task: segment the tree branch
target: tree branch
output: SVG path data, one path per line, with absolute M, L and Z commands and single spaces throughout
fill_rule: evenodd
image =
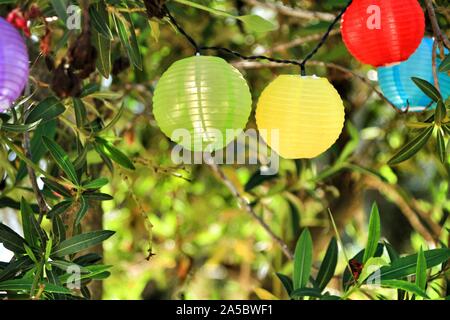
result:
M 443 44 L 449 49 L 450 49 L 450 43 L 449 39 L 445 36 L 439 26 L 433 5 L 432 0 L 425 0 L 426 8 L 431 22 L 434 35 L 437 41 Z
M 227 177 L 223 171 L 217 164 L 213 163 L 214 164 L 209 164 L 215 173 L 216 172 L 219 177 L 237 200 L 242 209 L 243 209 L 254 219 L 258 222 L 269 235 L 272 239 L 275 242 L 279 245 L 285 255 L 288 259 L 293 260 L 294 256 L 285 242 L 273 232 L 268 224 L 255 212 L 253 208 L 240 192 L 238 190 L 231 180 Z

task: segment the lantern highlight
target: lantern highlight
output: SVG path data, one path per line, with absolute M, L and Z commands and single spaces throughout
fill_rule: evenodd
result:
M 20 96 L 27 82 L 29 73 L 29 59 L 25 41 L 16 28 L 4 19 L 0 17 L 0 112 L 3 112 L 10 108 L 15 100 Z
M 416 51 L 408 60 L 396 65 L 388 67 L 382 67 L 378 68 L 378 79 L 381 90 L 388 100 L 394 104 L 399 109 L 403 111 L 406 110 L 419 112 L 428 107 L 432 100 L 417 87 L 411 79 L 413 77 L 421 78 L 433 84 L 434 82 L 432 67 L 432 59 L 433 39 L 429 38 L 424 38 Z M 442 96 L 445 98 L 450 95 L 450 78 L 447 73 L 439 72 L 438 75 L 439 84 Z M 437 57 L 436 63 L 438 67 L 441 61 Z M 433 104 L 432 108 L 436 107 Z
M 155 118 L 163 133 L 173 141 L 192 151 L 206 151 L 210 152 L 221 149 L 231 142 L 245 127 L 252 109 L 252 100 L 249 88 L 246 81 L 238 70 L 221 58 L 209 56 L 194 56 L 177 61 L 163 74 L 156 86 L 153 99 L 153 111 Z
M 343 129 L 345 115 L 343 103 L 338 93 L 326 78 L 312 76 L 280 75 L 264 89 L 258 102 L 256 112 L 256 122 L 261 136 L 268 145 L 281 156 L 287 159 L 314 158 L 327 150 L 335 143 Z
M 387 65 L 403 61 L 407 59 L 412 55 L 419 45 L 424 35 L 425 29 L 425 22 L 424 13 L 420 5 L 417 0 L 355 0 L 348 8 L 342 17 L 341 28 L 342 38 L 347 48 L 356 59 L 363 63 L 378 67 Z

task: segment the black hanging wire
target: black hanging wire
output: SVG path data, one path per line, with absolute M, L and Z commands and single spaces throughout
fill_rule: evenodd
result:
M 352 4 L 353 0 L 349 0 L 347 4 L 336 17 L 333 21 L 329 26 L 327 30 L 319 42 L 316 46 L 301 62 L 296 60 L 278 59 L 262 55 L 253 55 L 247 56 L 240 53 L 224 47 L 210 46 L 199 46 L 195 40 L 186 32 L 176 20 L 164 4 L 164 10 L 169 20 L 182 35 L 187 39 L 190 44 L 194 47 L 196 54 L 200 54 L 201 50 L 209 50 L 220 51 L 231 54 L 244 60 L 265 60 L 278 63 L 295 65 L 300 67 L 302 76 L 306 76 L 306 64 L 318 51 L 322 47 L 326 41 L 335 25 L 337 24 L 347 9 Z
M 300 65 L 301 69 L 301 75 L 304 76 L 306 75 L 306 65 L 307 61 L 311 59 L 325 43 L 335 25 L 336 25 L 350 5 L 352 4 L 353 0 L 350 0 L 347 4 L 336 17 L 333 21 L 329 26 L 327 30 L 317 45 L 302 61 Z

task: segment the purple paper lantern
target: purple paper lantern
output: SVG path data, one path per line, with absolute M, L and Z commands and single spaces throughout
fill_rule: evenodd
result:
M 15 100 L 20 96 L 27 82 L 29 73 L 29 59 L 26 45 L 23 38 L 16 28 L 4 19 L 0 17 L 0 112 L 3 112 L 10 108 Z

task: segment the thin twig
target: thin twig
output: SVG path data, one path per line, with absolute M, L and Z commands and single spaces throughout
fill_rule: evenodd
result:
M 440 90 L 439 81 L 438 77 L 436 61 L 437 59 L 437 50 L 438 40 L 436 39 L 435 38 L 433 42 L 432 53 L 432 70 L 434 82 L 434 85 L 439 92 Z
M 221 168 L 213 162 L 210 166 L 218 175 L 225 185 L 230 191 L 237 200 L 241 207 L 254 219 L 258 222 L 269 235 L 281 248 L 283 252 L 288 259 L 293 260 L 294 256 L 285 242 L 273 232 L 269 225 L 255 212 L 253 208 L 250 204 L 238 190 L 231 180 L 227 177 Z
M 333 21 L 336 17 L 332 14 L 324 12 L 318 12 L 306 10 L 298 8 L 294 8 L 281 4 L 272 3 L 268 2 L 263 2 L 255 0 L 243 0 L 249 5 L 261 7 L 269 9 L 277 12 L 282 15 L 296 18 L 312 20 L 310 19 L 317 19 L 329 22 Z
M 450 48 L 450 43 L 449 39 L 445 36 L 439 26 L 433 5 L 432 0 L 425 0 L 426 10 L 427 8 L 428 15 L 430 19 L 434 35 L 437 41 L 443 43 L 449 50 Z

